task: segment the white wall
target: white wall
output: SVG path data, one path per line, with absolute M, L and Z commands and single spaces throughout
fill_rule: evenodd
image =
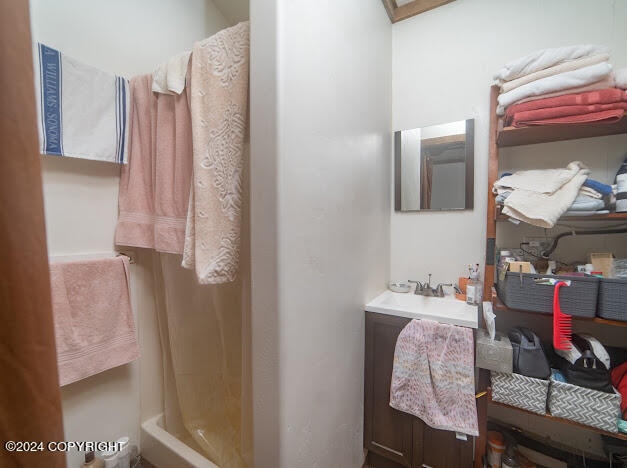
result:
M 432 213 L 391 213 L 391 277 L 401 279 L 424 279 L 432 271 L 434 282 L 455 281 L 469 263 L 484 263 L 487 176 L 489 91 L 493 73 L 508 61 L 539 49 L 582 43 L 604 44 L 611 48 L 610 62 L 617 68 L 627 67 L 627 2 L 616 0 L 562 0 L 521 2 L 514 0 L 458 0 L 393 25 L 393 130 L 412 128 L 475 117 L 475 210 L 466 212 Z M 537 145 L 531 148 L 509 148 L 501 150 L 503 167 L 515 170 L 536 167 L 563 167 L 570 161 L 580 159 L 590 165 L 593 178 L 606 182 L 612 180 L 627 147 L 627 135 Z M 565 441 L 576 447 L 600 452 L 599 436 L 578 429 L 572 430 L 563 425 L 547 424 L 546 420 L 506 410 L 492 409 L 492 414 L 513 424 L 532 429 L 557 440 Z M 624 332 L 617 328 L 591 325 L 583 321 L 573 321 L 574 331 L 588 331 L 610 345 L 624 345 Z M 547 337 L 550 333 L 545 316 L 509 314 L 499 320 L 505 331 L 518 320 Z M 613 250 L 627 256 L 624 236 L 602 236 L 595 239 L 588 237 L 584 241 L 596 251 Z M 499 239 L 515 237 L 517 229 L 508 223 L 500 223 L 498 227 Z M 567 250 L 572 240 L 560 241 L 560 252 L 567 260 L 575 257 L 575 246 Z M 543 234 L 542 230 L 534 230 L 536 236 Z
M 393 130 L 412 128 L 475 117 L 475 210 L 450 213 L 392 213 L 391 278 L 401 280 L 414 279 L 425 280 L 431 271 L 435 282 L 456 281 L 470 263 L 485 263 L 485 239 L 489 90 L 493 73 L 508 61 L 538 49 L 583 43 L 605 44 L 611 48 L 611 62 L 617 67 L 627 66 L 627 31 L 624 27 L 627 16 L 627 3 L 614 0 L 564 0 L 521 2 L 513 0 L 458 0 L 393 25 Z M 587 148 L 603 146 L 597 162 L 587 154 L 581 156 L 594 165 L 593 174 L 607 181 L 614 175 L 626 141 L 623 137 L 619 145 L 603 141 L 597 144 L 590 142 Z M 562 154 L 582 145 L 578 142 L 573 142 Z M 556 168 L 573 154 L 556 159 Z M 613 150 L 605 149 L 613 144 Z
M 391 26 L 380 0 L 318 1 L 252 1 L 251 135 L 252 283 L 254 428 L 255 464 L 261 467 L 360 467 L 362 462 L 364 326 L 363 304 L 385 288 L 389 263 L 389 225 L 391 140 L 390 115 Z
M 210 1 L 200 0 L 187 0 L 184 8 L 177 0 L 113 0 L 106 2 L 78 0 L 30 0 L 33 40 L 43 42 L 73 57 L 109 72 L 127 77 L 151 72 L 158 63 L 183 50 L 191 48 L 194 42 L 207 36 L 205 22 L 213 11 L 216 27 L 226 23 Z M 160 350 L 150 294 L 151 274 L 145 268 L 132 265 L 132 299 L 138 323 L 142 356 L 140 361 L 116 368 L 62 388 L 65 440 L 113 440 L 124 435 L 131 436 L 131 443 L 138 444 L 140 413 L 145 417 L 161 410 Z M 52 256 L 114 251 L 113 237 L 117 213 L 117 199 L 119 168 L 113 164 L 43 156 L 43 171 L 48 251 Z M 71 451 L 68 455 L 68 466 L 80 465 L 81 454 Z M 146 392 L 142 396 L 140 409 L 140 371 Z

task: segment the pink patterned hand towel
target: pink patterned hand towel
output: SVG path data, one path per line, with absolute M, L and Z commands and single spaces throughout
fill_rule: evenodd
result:
M 216 284 L 234 281 L 238 272 L 241 224 L 243 164 L 247 121 L 249 63 L 249 22 L 244 22 L 221 31 L 207 39 L 195 44 L 192 51 L 191 92 L 190 100 L 192 120 L 193 152 L 193 174 L 186 228 L 182 267 L 195 270 L 199 284 Z
M 65 385 L 118 366 L 131 362 L 139 357 L 139 353 L 129 294 L 129 262 L 127 257 L 121 257 L 50 264 L 52 298 L 60 385 Z
M 429 320 L 412 320 L 400 333 L 396 344 L 390 393 L 390 406 L 394 408 L 418 417 L 431 427 L 437 429 L 454 431 L 474 436 L 478 436 L 478 425 L 474 389 L 474 345 L 472 329 L 445 324 Z

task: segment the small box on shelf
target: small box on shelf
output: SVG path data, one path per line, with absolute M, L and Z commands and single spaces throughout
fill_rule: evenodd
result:
M 494 340 L 491 339 L 486 329 L 477 329 L 476 340 L 476 367 L 499 372 L 511 374 L 513 369 L 512 348 L 509 338 L 497 331 Z
M 499 280 L 496 287 L 500 299 L 508 308 L 549 314 L 553 313 L 553 297 L 554 289 L 551 285 L 539 284 L 534 280 L 547 276 L 538 274 L 518 273 L 508 271 L 505 275 L 503 280 Z M 596 315 L 599 279 L 595 277 L 576 277 L 557 275 L 552 278 L 570 280 L 571 286 L 560 289 L 560 303 L 563 312 L 569 315 L 592 318 Z
M 496 402 L 505 404 L 516 407 L 542 415 L 546 414 L 546 409 L 549 385 L 549 381 L 547 380 L 533 378 L 514 373 L 509 374 L 491 371 L 492 400 Z
M 621 394 L 615 393 L 607 393 L 551 379 L 548 398 L 548 407 L 551 415 L 583 424 L 614 433 L 618 432 L 617 423 L 620 413 Z

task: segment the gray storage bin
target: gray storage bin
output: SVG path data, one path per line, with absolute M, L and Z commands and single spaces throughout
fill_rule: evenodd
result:
M 553 302 L 554 286 L 538 284 L 533 279 L 549 277 L 571 281 L 571 286 L 560 288 L 560 306 L 563 313 L 574 316 L 587 317 L 592 317 L 596 316 L 599 278 L 593 277 L 583 277 L 559 275 L 547 275 L 510 272 L 508 271 L 503 280 L 498 282 L 496 287 L 499 298 L 508 308 L 552 314 L 553 308 Z
M 601 278 L 599 284 L 598 304 L 597 315 L 605 319 L 621 321 L 627 321 L 627 279 L 621 279 Z
M 549 392 L 548 407 L 551 415 L 574 421 L 610 432 L 618 432 L 617 423 L 620 413 L 621 395 L 617 393 L 607 393 L 594 390 L 551 379 Z
M 543 415 L 546 414 L 546 410 L 549 384 L 548 380 L 537 379 L 514 373 L 510 374 L 492 371 L 491 373 L 492 401 L 503 403 Z

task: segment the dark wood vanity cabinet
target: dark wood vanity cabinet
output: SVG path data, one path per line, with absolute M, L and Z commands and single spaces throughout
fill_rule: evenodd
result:
M 400 467 L 419 468 L 425 467 L 438 468 L 460 468 L 472 466 L 473 452 L 473 442 L 470 436 L 467 441 L 457 440 L 454 432 L 437 430 L 426 425 L 418 418 L 389 407 L 389 396 L 395 347 L 397 338 L 403 328 L 410 320 L 405 318 L 369 312 L 366 312 L 365 337 L 364 446 L 368 451 L 367 465 L 376 468 L 396 468 Z

